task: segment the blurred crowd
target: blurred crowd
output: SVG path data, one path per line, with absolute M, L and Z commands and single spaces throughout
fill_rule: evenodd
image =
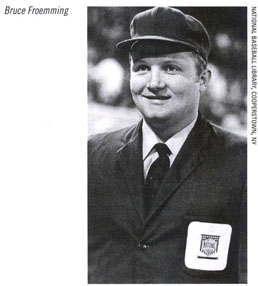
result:
M 129 25 L 132 18 L 135 14 L 149 7 L 88 7 L 88 14 L 88 133 L 92 134 L 115 130 L 129 125 L 138 121 L 141 115 L 135 108 L 130 94 L 129 81 L 129 65 L 128 56 L 115 48 L 116 43 L 129 37 Z M 242 135 L 246 135 L 247 115 L 247 40 L 247 11 L 245 7 L 177 7 L 185 13 L 192 15 L 203 22 L 211 37 L 212 43 L 212 49 L 209 62 L 209 67 L 212 72 L 212 78 L 206 93 L 202 95 L 200 109 L 206 118 L 215 123 Z

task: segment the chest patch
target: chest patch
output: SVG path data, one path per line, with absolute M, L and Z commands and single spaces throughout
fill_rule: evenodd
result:
M 211 271 L 221 271 L 225 269 L 227 264 L 228 254 L 232 230 L 232 227 L 228 224 L 209 223 L 203 222 L 194 221 L 189 224 L 188 229 L 186 246 L 185 257 L 185 266 L 191 269 Z

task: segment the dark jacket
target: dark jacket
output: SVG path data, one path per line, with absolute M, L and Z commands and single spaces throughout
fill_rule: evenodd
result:
M 213 126 L 199 117 L 194 127 L 177 156 L 155 199 L 153 208 L 147 219 L 143 219 L 143 172 L 141 122 L 136 126 L 105 134 L 97 135 L 90 139 L 88 145 L 88 283 L 244 283 L 246 279 L 246 176 L 247 161 L 246 140 L 219 127 Z M 206 270 L 187 267 L 185 262 L 187 238 L 190 234 L 189 226 L 192 222 L 218 226 L 225 225 L 232 228 L 228 253 L 225 253 L 227 263 L 224 270 Z M 205 245 L 200 239 L 200 248 L 193 251 L 202 251 L 205 259 L 200 259 L 201 263 L 213 263 L 205 250 L 218 252 L 219 242 L 212 239 L 203 241 L 212 243 Z M 191 240 L 188 247 L 192 247 Z

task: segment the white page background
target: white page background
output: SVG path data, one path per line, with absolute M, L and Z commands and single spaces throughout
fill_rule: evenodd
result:
M 83 285 L 86 280 L 86 136 L 86 65 L 87 58 L 86 49 L 86 4 L 80 1 L 13 1 L 6 1 L 0 5 L 0 35 L 1 39 L 0 60 L 0 188 L 0 285 L 75 285 Z M 27 7 L 31 5 L 35 7 L 69 7 L 69 16 L 57 15 L 4 15 L 4 8 L 7 4 L 12 7 Z

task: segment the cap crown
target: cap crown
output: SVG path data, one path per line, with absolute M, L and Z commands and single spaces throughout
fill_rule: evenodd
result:
M 156 7 L 137 14 L 132 20 L 130 27 L 130 32 L 131 38 L 120 43 L 116 46 L 130 50 L 133 43 L 140 40 L 156 40 L 165 41 L 181 45 L 194 50 L 198 53 L 207 61 L 210 50 L 210 39 L 207 31 L 201 22 L 193 17 L 182 12 L 180 10 L 168 7 Z

